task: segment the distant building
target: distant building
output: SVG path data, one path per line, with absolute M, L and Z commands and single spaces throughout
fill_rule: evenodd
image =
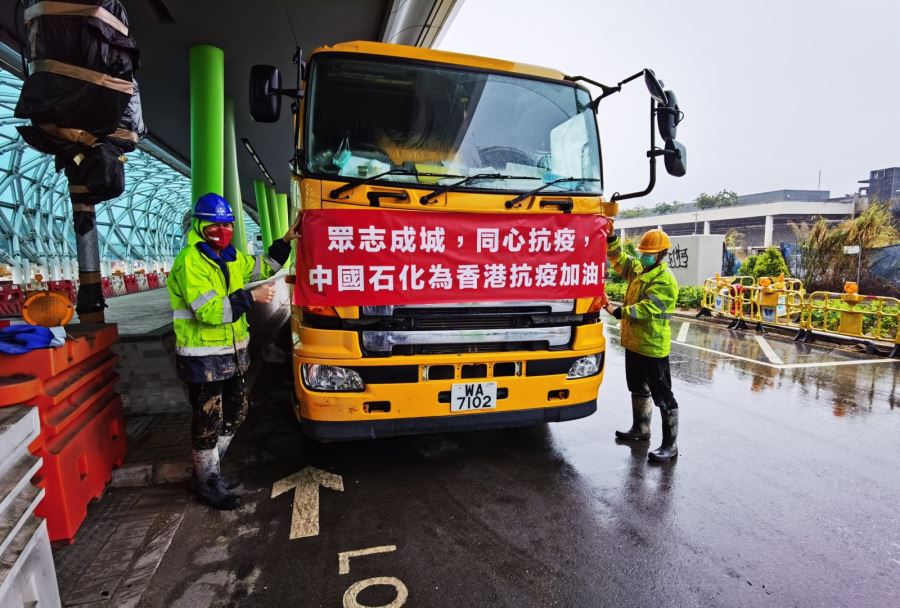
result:
M 671 235 L 712 234 L 726 234 L 731 228 L 744 234 L 747 249 L 758 249 L 783 242 L 796 242 L 789 223 L 812 222 L 823 216 L 829 223 L 839 223 L 853 216 L 855 209 L 855 200 L 851 198 L 830 199 L 830 191 L 810 190 L 778 190 L 739 196 L 735 206 L 700 209 L 693 204 L 683 205 L 671 213 L 659 214 L 650 210 L 639 217 L 616 220 L 615 227 L 625 236 L 636 236 L 647 229 L 661 227 Z
M 869 179 L 863 180 L 859 180 L 859 184 L 868 184 L 860 187 L 860 194 L 865 195 L 871 201 L 881 201 L 883 202 L 892 201 L 896 202 L 900 197 L 900 167 L 893 167 L 885 169 L 871 170 Z

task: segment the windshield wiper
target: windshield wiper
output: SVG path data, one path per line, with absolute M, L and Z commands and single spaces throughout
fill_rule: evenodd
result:
M 440 188 L 420 198 L 420 203 L 424 205 L 430 204 L 431 200 L 459 187 L 463 186 L 474 181 L 486 179 L 523 179 L 517 176 L 511 176 L 498 173 L 483 173 L 470 176 L 458 181 Z
M 570 177 L 566 178 L 558 178 L 546 183 L 539 187 L 531 191 L 523 193 L 505 202 L 505 207 L 508 209 L 516 207 L 521 201 L 531 197 L 551 186 L 561 183 L 568 182 L 598 182 L 602 180 L 595 178 L 579 178 Z
M 398 168 L 400 169 L 394 169 L 359 180 L 349 182 L 339 187 L 332 190 L 329 194 L 331 198 L 336 198 L 346 192 L 350 191 L 359 186 L 371 183 L 383 177 L 390 175 L 397 175 L 435 177 L 463 177 L 458 175 L 451 175 L 432 173 L 419 172 L 415 170 Z

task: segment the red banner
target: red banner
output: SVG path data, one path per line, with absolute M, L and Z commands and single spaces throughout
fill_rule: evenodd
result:
M 294 301 L 301 305 L 322 306 L 390 305 L 462 302 L 562 299 L 603 296 L 608 219 L 595 215 L 557 214 L 491 214 L 370 210 L 312 210 L 303 212 L 301 246 L 298 254 Z

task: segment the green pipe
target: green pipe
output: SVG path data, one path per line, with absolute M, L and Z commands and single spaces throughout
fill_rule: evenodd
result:
M 263 252 L 265 253 L 272 242 L 270 222 L 268 210 L 266 186 L 261 180 L 254 180 L 253 184 L 259 218 L 259 223 L 263 244 Z
M 235 218 L 234 228 L 235 232 L 234 244 L 238 250 L 246 253 L 246 237 L 243 213 L 243 208 L 238 169 L 234 113 L 234 104 L 232 98 L 226 98 L 224 109 L 224 181 L 225 197 L 231 204 Z
M 194 202 L 204 194 L 211 192 L 224 196 L 224 180 L 223 175 L 224 157 L 224 52 L 219 48 L 207 45 L 191 46 L 189 53 L 190 75 L 191 149 L 191 171 L 192 197 Z
M 270 225 L 270 233 L 272 241 L 282 236 L 283 232 L 280 231 L 280 217 L 277 210 L 277 195 L 273 186 L 267 185 L 266 188 L 266 197 L 268 208 L 268 213 Z
M 289 226 L 288 219 L 288 196 L 284 193 L 279 193 L 277 196 L 277 205 L 279 217 L 279 235 L 283 235 L 286 233 Z

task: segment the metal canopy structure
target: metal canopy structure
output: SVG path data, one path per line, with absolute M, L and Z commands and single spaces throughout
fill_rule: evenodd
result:
M 28 123 L 12 115 L 23 81 L 0 67 L 0 262 L 13 266 L 31 265 L 41 267 L 48 278 L 71 278 L 71 264 L 76 258 L 71 206 L 66 177 L 55 170 L 53 157 L 39 153 L 26 145 L 14 127 Z M 146 266 L 166 266 L 183 244 L 184 219 L 191 205 L 190 178 L 141 149 L 128 154 L 126 191 L 122 196 L 97 206 L 101 258 Z M 256 234 L 260 229 L 248 218 L 248 234 Z
M 184 219 L 191 204 L 190 171 L 189 48 L 200 43 L 218 46 L 225 51 L 225 94 L 235 101 L 236 137 L 249 139 L 282 190 L 288 190 L 291 129 L 291 116 L 285 111 L 279 123 L 260 125 L 250 120 L 247 89 L 250 66 L 260 63 L 274 64 L 283 72 L 286 86 L 292 85 L 295 71 L 291 59 L 297 44 L 308 52 L 318 46 L 350 40 L 373 40 L 431 47 L 450 22 L 463 0 L 290 0 L 192 0 L 186 3 L 169 0 L 122 0 L 128 10 L 131 30 L 141 49 L 141 67 L 137 74 L 141 87 L 144 117 L 150 132 L 137 151 L 128 155 L 125 195 L 97 206 L 101 255 L 106 261 L 119 260 L 128 265 L 168 267 L 168 262 L 182 244 Z M 16 56 L 22 46 L 12 10 L 0 11 L 0 153 L 0 264 L 8 264 L 27 275 L 28 266 L 39 265 L 47 278 L 74 278 L 75 244 L 66 179 L 54 171 L 53 159 L 29 148 L 18 135 L 13 111 L 21 85 L 21 68 Z M 251 181 L 261 177 L 254 161 L 240 149 L 238 157 L 244 208 L 248 210 L 247 238 L 259 232 Z

